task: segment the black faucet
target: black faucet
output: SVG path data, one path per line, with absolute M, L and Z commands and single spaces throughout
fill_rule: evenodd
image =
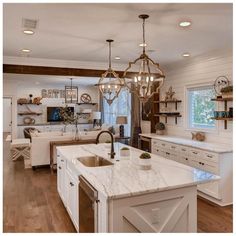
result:
M 102 131 L 97 135 L 96 139 L 96 143 L 97 145 L 99 143 L 99 139 L 100 135 L 104 133 L 108 133 L 111 137 L 111 153 L 109 153 L 111 157 L 111 159 L 114 159 L 115 155 L 114 148 L 114 139 L 112 133 L 108 131 Z

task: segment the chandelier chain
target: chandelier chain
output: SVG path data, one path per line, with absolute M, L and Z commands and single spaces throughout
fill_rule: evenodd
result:
M 109 69 L 111 69 L 111 42 L 109 42 Z
M 143 25 L 142 23 L 143 29 L 143 53 L 145 53 L 145 45 L 146 47 L 145 42 L 145 20 L 143 17 Z

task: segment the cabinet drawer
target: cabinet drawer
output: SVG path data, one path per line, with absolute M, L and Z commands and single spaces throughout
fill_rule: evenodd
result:
M 205 171 L 210 172 L 214 174 L 218 174 L 219 170 L 218 169 L 218 164 L 213 162 L 209 162 L 208 160 L 208 162 L 200 159 L 198 160 L 193 160 L 193 158 L 190 162 L 192 166 Z
M 203 156 L 203 152 L 201 150 L 197 149 L 190 149 L 189 152 L 190 156 L 194 158 L 201 158 Z
M 178 160 L 180 160 L 178 161 L 186 165 L 191 166 L 191 159 L 189 157 L 179 156 Z
M 202 157 L 207 160 L 214 162 L 218 162 L 218 154 L 209 152 L 203 152 L 203 156 Z
M 153 147 L 152 149 L 152 153 L 155 154 L 159 155 L 163 157 L 165 157 L 165 155 L 166 155 L 164 150 L 158 147 Z
M 177 161 L 178 163 L 178 155 L 175 154 L 177 153 L 174 153 L 168 150 L 166 150 L 165 153 L 165 157 L 171 160 Z
M 181 157 L 182 156 L 186 156 L 184 157 L 189 156 L 189 149 L 186 147 L 182 146 L 178 146 L 177 149 Z

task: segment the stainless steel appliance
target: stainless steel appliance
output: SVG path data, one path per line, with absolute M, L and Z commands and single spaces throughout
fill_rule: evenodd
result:
M 151 152 L 151 138 L 144 137 L 140 135 L 139 138 L 139 149 L 140 149 L 147 152 Z
M 83 176 L 79 176 L 79 227 L 79 232 L 84 233 L 94 233 L 98 232 L 98 203 L 99 203 L 97 190 L 93 188 L 93 187 Z

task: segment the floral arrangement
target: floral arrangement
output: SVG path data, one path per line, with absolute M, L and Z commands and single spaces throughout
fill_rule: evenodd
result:
M 158 130 L 165 130 L 165 126 L 164 123 L 160 122 L 158 122 L 157 124 L 156 122 L 155 129 Z
M 151 159 L 151 155 L 149 153 L 145 152 L 143 153 L 138 157 L 141 159 Z

